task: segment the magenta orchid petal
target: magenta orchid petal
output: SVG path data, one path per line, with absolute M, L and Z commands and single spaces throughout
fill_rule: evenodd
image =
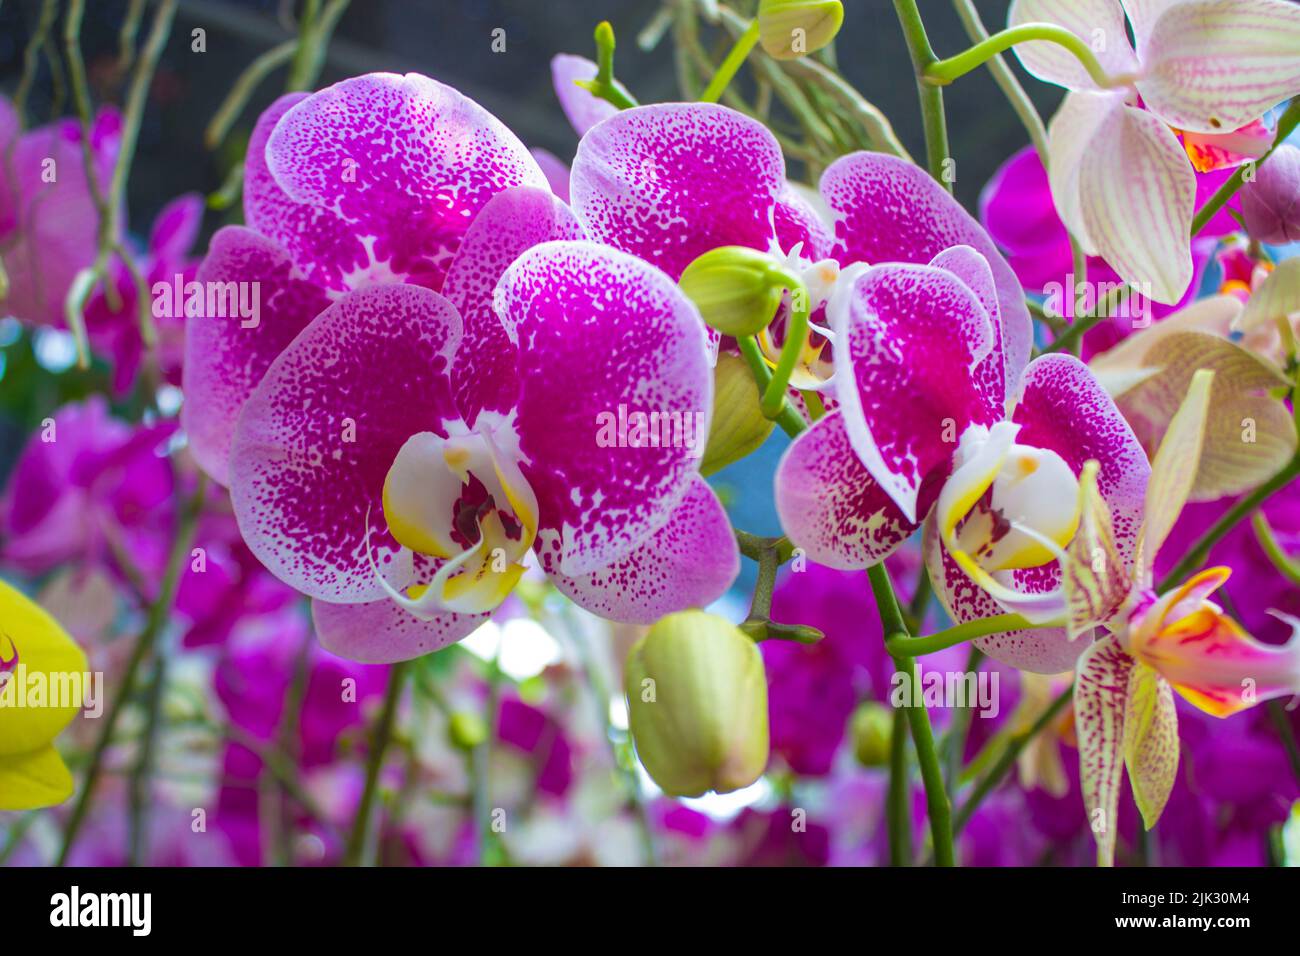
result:
M 232 499 L 240 529 L 252 552 L 281 580 L 315 599 L 338 603 L 377 601 L 386 594 L 374 571 L 379 566 L 397 589 L 410 584 L 411 556 L 388 535 L 381 498 L 385 478 L 400 448 L 412 434 L 428 430 L 446 436 L 448 423 L 457 421 L 447 375 L 460 340 L 461 323 L 454 307 L 438 294 L 409 284 L 372 287 L 347 294 L 314 320 L 277 358 L 244 406 L 232 446 L 230 470 Z
M 766 251 L 772 246 L 774 206 L 785 188 L 785 164 L 777 141 L 762 124 L 729 108 L 713 104 L 668 103 L 623 110 L 590 130 L 580 143 L 572 168 L 571 186 L 574 209 L 592 237 L 655 264 L 676 280 L 690 262 L 706 251 L 726 245 L 739 245 Z
M 495 308 L 519 350 L 519 400 L 516 425 L 524 472 L 538 499 L 541 528 L 537 549 L 546 570 L 579 577 L 627 557 L 667 521 L 696 476 L 712 412 L 712 377 L 704 327 L 694 306 L 667 275 L 639 260 L 593 242 L 551 242 L 531 248 L 509 267 L 496 290 Z
M 591 128 L 619 111 L 618 107 L 577 85 L 575 81 L 585 81 L 594 80 L 598 73 L 597 64 L 589 59 L 571 54 L 558 54 L 551 59 L 552 82 L 556 96 L 567 119 L 579 137 L 584 136 Z
M 927 263 L 945 249 L 955 245 L 970 245 L 988 261 L 997 288 L 1008 391 L 1015 391 L 1023 368 L 1029 359 L 1032 342 L 1032 326 L 1021 287 L 1013 271 L 983 229 L 942 186 L 920 168 L 896 157 L 875 153 L 859 152 L 840 158 L 824 171 L 820 191 L 837 217 L 835 224 L 837 244 L 832 254 L 843 264 L 895 262 Z
M 312 616 L 318 639 L 324 649 L 341 657 L 367 664 L 387 664 L 414 659 L 463 639 L 489 618 L 488 614 L 470 615 L 448 612 L 429 619 L 418 618 L 394 602 L 386 599 L 358 604 L 337 604 L 312 600 Z
M 829 258 L 834 244 L 834 236 L 828 223 L 828 212 L 819 195 L 793 183 L 786 183 L 774 208 L 774 223 L 776 240 L 782 251 L 789 252 L 797 244 L 802 243 L 801 258 L 814 262 Z
M 280 119 L 292 108 L 307 98 L 309 93 L 287 93 L 274 101 L 259 117 L 250 137 L 245 164 L 244 200 L 245 220 L 250 227 L 282 245 L 303 275 L 312 281 L 335 292 L 346 291 L 350 286 L 349 277 L 361 274 L 369 263 L 369 255 L 356 230 L 332 210 L 320 204 L 297 201 L 288 195 L 276 180 L 267 163 L 267 143 Z
M 374 73 L 346 80 L 313 94 L 288 110 L 276 125 L 266 145 L 266 162 L 273 176 L 291 199 L 325 208 L 345 220 L 370 252 L 366 272 L 372 278 L 400 278 L 438 290 L 469 223 L 494 194 L 515 184 L 546 188 L 545 178 L 526 148 L 502 123 L 476 103 L 450 87 L 418 74 Z M 349 285 L 357 285 L 358 277 L 348 276 Z
M 586 238 L 572 211 L 549 192 L 531 187 L 514 187 L 492 196 L 471 225 L 448 272 L 442 292 L 459 311 L 464 325 L 461 353 L 451 372 L 458 406 L 465 421 L 472 425 L 483 408 L 506 415 L 517 400 L 516 351 L 493 308 L 493 291 L 508 266 L 526 249 L 546 241 Z
M 195 278 L 205 284 L 258 283 L 260 306 L 256 326 L 237 315 L 220 316 L 194 315 L 185 322 L 185 359 L 183 365 L 183 387 L 186 397 L 181 414 L 193 454 L 206 473 L 225 486 L 230 448 L 240 410 L 275 358 L 330 303 L 324 291 L 300 276 L 284 250 L 268 238 L 239 225 L 218 230 Z
M 992 321 L 973 291 L 954 274 L 933 266 L 893 263 L 869 268 L 833 300 L 829 310 L 835 333 L 836 396 L 844 416 L 844 428 L 861 462 L 910 523 L 917 523 L 926 513 L 918 501 L 923 483 L 938 472 L 945 474 L 961 435 L 970 424 L 991 425 L 1004 417 L 1005 394 L 993 384 L 977 381 L 972 373 L 994 353 L 995 337 Z
M 149 256 L 156 261 L 167 262 L 181 262 L 189 255 L 201 229 L 204 207 L 203 197 L 196 193 L 189 193 L 178 197 L 165 205 L 153 223 L 148 244 Z
M 898 548 L 916 528 L 864 467 L 852 447 L 839 410 L 828 414 L 796 439 L 783 454 L 775 479 L 775 502 L 783 531 L 813 562 L 842 570 L 859 570 L 878 563 Z
M 550 151 L 542 148 L 534 147 L 529 151 L 543 173 L 551 192 L 563 202 L 568 203 L 570 199 L 570 169 L 568 164 Z
M 651 624 L 664 615 L 692 607 L 706 607 L 725 593 L 740 572 L 739 555 L 735 537 L 723 506 L 705 480 L 697 476 L 667 522 L 627 557 L 608 566 L 575 578 L 556 573 L 550 575 L 559 590 L 578 604 L 600 617 L 624 623 Z
M 1043 628 L 1004 632 L 975 640 L 975 646 L 994 660 L 1032 673 L 1055 674 L 1071 670 L 1088 643 L 1083 639 L 1071 641 L 1064 628 Z M 924 527 L 924 555 L 931 582 L 942 605 L 954 621 L 962 623 L 1006 613 L 1006 609 L 971 579 L 949 554 L 940 541 L 935 521 L 929 520 Z M 1054 564 L 1050 570 L 1026 569 L 1012 572 L 1010 586 L 1020 593 L 1036 594 L 1053 590 L 1059 583 L 1059 572 Z
M 1024 390 L 1012 419 L 1022 427 L 1016 441 L 1057 452 L 1077 476 L 1088 459 L 1099 461 L 1098 491 L 1111 512 L 1116 548 L 1128 563 L 1132 558 L 1142 517 L 1150 466 L 1145 451 L 1112 399 L 1088 368 L 1075 357 L 1055 352 L 1035 359 L 1026 369 Z
M 1001 337 L 1000 309 L 995 282 L 987 259 L 970 246 L 958 245 L 939 253 L 930 264 L 935 267 L 943 269 L 958 277 L 974 294 L 991 319 L 994 338 L 993 349 L 974 371 L 974 377 L 978 388 L 985 394 L 1007 396 L 1005 363 Z

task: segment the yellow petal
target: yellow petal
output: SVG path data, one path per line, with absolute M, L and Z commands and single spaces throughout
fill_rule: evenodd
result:
M 48 744 L 43 748 L 20 755 L 0 757 L 0 811 L 19 811 L 43 808 L 60 804 L 71 796 L 74 786 L 71 774 L 52 744 Z

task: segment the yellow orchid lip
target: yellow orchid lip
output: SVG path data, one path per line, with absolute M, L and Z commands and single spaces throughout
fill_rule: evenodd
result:
M 395 540 L 412 551 L 444 560 L 430 581 L 409 587 L 404 594 L 389 585 L 375 567 L 376 576 L 391 598 L 419 617 L 452 611 L 469 614 L 490 612 L 503 602 L 525 571 L 525 560 L 536 539 L 539 521 L 536 497 L 515 459 L 502 451 L 491 434 L 479 432 L 445 437 L 424 431 L 407 439 L 386 476 L 383 497 L 384 517 Z
M 828 343 L 825 330 L 813 326 L 813 330 L 822 336 L 822 340 L 814 345 L 812 334 L 808 337 L 789 380 L 791 386 L 801 391 L 818 391 L 827 387 L 833 374 L 829 361 L 822 357 Z M 775 343 L 769 327 L 759 332 L 757 337 L 762 357 L 769 368 L 776 369 L 780 358 L 781 347 Z

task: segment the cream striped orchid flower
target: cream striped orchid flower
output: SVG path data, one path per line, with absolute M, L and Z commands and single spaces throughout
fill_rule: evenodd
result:
M 1014 48 L 1027 72 L 1070 91 L 1049 126 L 1049 175 L 1057 212 L 1087 253 L 1101 256 L 1123 277 L 1156 301 L 1170 303 L 1180 300 L 1194 277 L 1189 238 L 1197 190 L 1191 156 L 1235 157 L 1240 162 L 1263 155 L 1271 138 L 1258 122 L 1272 106 L 1300 92 L 1300 6 L 1288 0 L 1014 0 L 1009 11 L 1009 24 L 1048 23 L 1066 28 L 1087 42 L 1112 82 L 1104 89 L 1064 47 L 1044 40 L 1028 41 Z M 1136 44 L 1129 43 L 1125 20 L 1131 25 Z

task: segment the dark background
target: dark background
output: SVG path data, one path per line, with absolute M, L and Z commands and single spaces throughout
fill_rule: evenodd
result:
M 661 6 L 654 0 L 354 0 L 339 24 L 319 86 L 366 71 L 422 72 L 458 88 L 496 114 L 529 145 L 545 147 L 567 161 L 577 142 L 552 93 L 548 61 L 558 51 L 593 56 L 592 29 L 601 18 L 610 20 L 619 39 L 617 74 L 642 102 L 678 99 L 669 35 L 649 54 L 638 49 L 635 39 Z M 215 191 L 238 154 L 253 118 L 284 88 L 284 69 L 267 78 L 222 149 L 213 154 L 203 148 L 202 131 L 237 76 L 254 57 L 291 36 L 284 0 L 183 0 L 156 80 L 129 184 L 133 228 L 142 232 L 164 201 L 185 191 Z M 848 80 L 883 110 L 914 157 L 924 153 L 912 68 L 890 0 L 845 0 L 845 23 L 837 42 L 839 67 Z M 957 162 L 956 193 L 972 209 L 982 186 L 1001 161 L 1028 141 L 1022 128 L 985 70 L 961 78 L 945 92 L 951 147 Z M 96 103 L 116 101 L 123 93 L 113 71 L 126 0 L 89 0 L 81 38 Z M 0 89 L 11 96 L 20 72 L 23 48 L 39 14 L 40 0 L 1 0 L 0 5 Z M 952 55 L 970 44 L 948 0 L 919 0 L 933 46 L 940 56 Z M 28 114 L 48 118 L 53 89 L 43 63 Z M 992 32 L 1004 26 L 1008 0 L 978 0 L 983 21 Z M 1031 80 L 1025 84 L 1046 118 L 1059 99 L 1059 90 Z M 198 26 L 207 31 L 207 53 L 190 52 L 190 32 Z M 492 30 L 506 30 L 507 52 L 491 52 Z M 738 0 L 733 6 L 746 10 L 754 0 Z M 141 30 L 141 42 L 152 14 L 150 9 Z M 221 223 L 209 216 L 209 229 Z

